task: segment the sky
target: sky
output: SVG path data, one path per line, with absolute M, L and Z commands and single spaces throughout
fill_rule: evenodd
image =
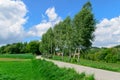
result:
M 116 45 L 120 45 L 120 4 L 119 6 L 120 0 L 114 0 L 116 1 L 110 0 L 0 0 L 0 45 L 8 44 L 18 42 L 28 42 L 32 40 L 41 40 L 42 35 L 51 27 L 54 27 L 54 25 L 59 23 L 59 22 L 63 20 L 68 16 L 69 16 L 73 19 L 75 15 L 76 14 L 80 11 L 83 5 L 88 1 L 90 1 L 92 5 L 93 10 L 92 11 L 97 22 L 95 28 L 96 26 L 96 29 L 94 33 L 95 34 L 95 38 L 92 46 L 101 47 L 111 47 Z

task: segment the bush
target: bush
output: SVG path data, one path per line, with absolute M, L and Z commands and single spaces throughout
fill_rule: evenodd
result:
M 87 55 L 86 53 L 84 57 L 84 58 L 89 60 L 100 61 L 110 62 L 114 63 L 120 61 L 120 49 L 116 48 L 102 48 L 98 50 L 97 48 L 97 50 L 93 49 L 89 50 Z
M 110 62 L 115 63 L 118 61 L 119 61 L 120 55 L 119 57 L 120 53 L 120 50 L 116 48 L 111 48 L 107 50 L 109 50 L 109 53 L 108 54 L 105 58 L 106 62 Z
M 95 60 L 95 55 L 93 54 L 89 54 L 85 57 L 89 60 Z
M 117 61 L 120 61 L 120 51 L 117 55 Z
M 112 58 L 113 55 L 112 54 L 108 54 L 105 58 L 106 62 L 112 62 L 113 61 Z

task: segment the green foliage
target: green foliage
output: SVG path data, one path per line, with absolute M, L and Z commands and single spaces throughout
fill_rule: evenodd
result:
M 108 50 L 104 50 L 104 49 L 100 51 L 95 53 L 95 60 L 101 61 L 99 60 L 105 60 L 106 55 L 110 52 Z
M 56 52 L 56 48 L 60 48 L 58 50 L 59 52 L 63 52 L 65 56 L 66 55 L 70 55 L 69 54 L 74 52 L 76 48 L 80 47 L 81 46 L 85 47 L 83 48 L 87 48 L 91 47 L 93 39 L 94 39 L 94 35 L 93 33 L 95 30 L 95 22 L 96 24 L 93 13 L 92 12 L 92 7 L 90 2 L 87 2 L 83 7 L 81 11 L 78 13 L 77 13 L 73 19 L 73 20 L 68 16 L 67 18 L 54 26 L 52 30 L 52 28 L 48 29 L 48 31 L 42 36 L 42 40 L 40 48 L 40 51 L 42 51 L 42 53 L 51 53 L 51 54 Z
M 37 55 L 41 54 L 39 50 L 39 48 L 40 42 L 38 41 L 30 41 L 29 43 L 23 42 L 25 43 L 17 42 L 19 43 L 8 44 L 4 46 L 0 47 L 0 54 L 18 54 L 25 53 L 23 54 L 28 53 L 39 54 Z
M 41 54 L 39 50 L 39 41 L 32 41 L 28 43 L 27 46 L 28 51 L 34 54 L 39 54 L 37 55 Z
M 94 17 L 94 16 L 92 12 L 92 7 L 90 2 L 87 2 L 83 7 L 81 11 L 77 14 L 75 16 L 73 22 L 75 29 L 75 34 L 78 34 L 76 35 L 75 36 L 75 40 L 76 46 L 80 46 L 81 45 L 87 48 L 91 47 L 93 39 L 94 39 L 94 34 L 93 33 L 95 30 L 95 22 L 96 24 Z
M 117 53 L 115 49 L 110 49 L 112 50 L 111 53 L 108 54 L 105 58 L 106 62 L 110 62 L 114 63 L 118 61 L 119 61 L 119 55 L 118 57 L 119 53 Z M 113 51 L 114 51 L 114 52 L 113 53 Z
M 60 52 L 64 52 L 65 51 L 66 53 L 65 48 L 69 49 L 68 48 L 70 49 L 72 45 L 72 32 L 73 32 L 72 28 L 71 21 L 70 17 L 67 17 L 66 19 L 58 24 L 55 25 L 53 29 L 51 28 L 49 28 L 47 32 L 42 36 L 42 40 L 40 48 L 40 51 L 42 51 L 42 53 L 51 53 L 49 54 L 55 53 L 56 49 L 56 48 L 60 48 L 59 49 Z
M 13 54 L 18 53 L 16 54 L 21 53 L 26 53 L 27 51 L 26 52 L 26 47 L 27 43 L 26 42 L 24 43 L 19 42 L 19 43 L 8 44 L 4 46 L 0 47 L 0 53 L 2 54 L 6 53 Z
M 86 59 L 91 60 L 95 60 L 95 55 L 93 54 L 87 54 L 85 57 Z
M 27 53 L 27 51 L 26 47 L 27 43 L 25 42 L 26 43 L 17 42 L 19 43 L 8 44 L 4 46 L 0 47 L 0 54 L 6 54 L 4 53 L 11 54 L 15 54 L 18 53 L 16 54 L 23 53 Z
M 112 63 L 110 62 L 115 63 L 120 61 L 120 49 L 118 48 L 103 48 L 94 50 L 93 49 L 89 50 L 87 54 L 86 53 L 84 58 L 87 59 L 97 61 L 102 61 Z
M 40 44 L 39 50 L 43 53 L 50 53 L 51 54 L 55 52 L 53 52 L 55 48 L 55 46 L 54 48 L 55 44 L 54 41 L 55 43 L 54 38 L 54 36 L 52 28 L 49 28 L 47 32 L 48 33 L 43 34 L 42 37 L 42 42 Z

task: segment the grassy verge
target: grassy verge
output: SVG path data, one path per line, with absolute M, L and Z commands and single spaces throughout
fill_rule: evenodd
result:
M 37 80 L 94 80 L 94 79 L 93 75 L 89 76 L 86 76 L 85 73 L 78 74 L 75 70 L 72 69 L 60 68 L 52 63 L 53 62 L 49 62 L 44 60 L 34 60 L 33 63 L 34 66 L 33 67 L 34 70 L 33 70 L 35 74 L 34 75 L 34 79 Z
M 19 62 L 13 61 L 8 61 L 4 62 L 0 61 L 0 80 L 94 80 L 94 79 L 93 75 L 89 76 L 86 76 L 85 73 L 81 73 L 81 74 L 76 73 L 73 69 L 59 68 L 51 62 L 49 62 L 42 60 L 33 60 L 29 61 L 19 61 L 21 62 L 17 61 Z
M 28 54 L 0 54 L 0 58 L 12 58 L 25 59 L 32 59 L 36 57 L 34 55 L 29 53 L 30 54 L 26 53 Z
M 111 63 L 101 62 L 88 60 L 84 59 L 80 59 L 80 62 L 76 62 L 75 58 L 74 60 L 73 58 L 70 62 L 69 59 L 69 58 L 65 56 L 63 60 L 62 60 L 60 56 L 54 56 L 53 59 L 58 60 L 59 60 L 72 63 L 82 65 L 96 68 L 101 69 L 113 71 L 118 72 L 120 72 L 120 63 Z

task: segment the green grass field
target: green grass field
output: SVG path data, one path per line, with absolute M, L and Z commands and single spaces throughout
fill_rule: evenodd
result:
M 101 62 L 88 60 L 84 59 L 80 59 L 80 62 L 77 62 L 73 59 L 72 61 L 71 59 L 71 63 L 82 65 L 96 68 L 107 70 L 118 72 L 120 72 L 120 63 L 111 63 Z M 62 60 L 60 56 L 54 56 L 53 59 L 58 60 L 65 61 L 66 62 L 70 62 L 68 57 L 65 56 L 63 60 Z
M 0 61 L 0 73 L 1 75 L 0 80 L 33 80 L 32 77 L 32 65 L 31 61 L 6 61 L 4 62 Z
M 94 76 L 92 75 L 88 76 L 84 74 L 86 73 L 82 73 L 80 74 L 76 73 L 73 69 L 60 68 L 55 65 L 51 62 L 49 62 L 44 60 L 40 60 L 30 59 L 32 60 L 24 61 L 8 61 L 10 60 L 6 61 L 0 61 L 0 80 L 94 80 Z M 12 56 L 12 54 L 10 58 L 14 58 Z M 8 58 L 10 57 L 5 57 L 4 55 L 4 58 Z M 17 54 L 16 56 L 18 56 Z M 14 55 L 15 57 L 15 54 Z M 3 59 L 3 56 L 2 57 Z

